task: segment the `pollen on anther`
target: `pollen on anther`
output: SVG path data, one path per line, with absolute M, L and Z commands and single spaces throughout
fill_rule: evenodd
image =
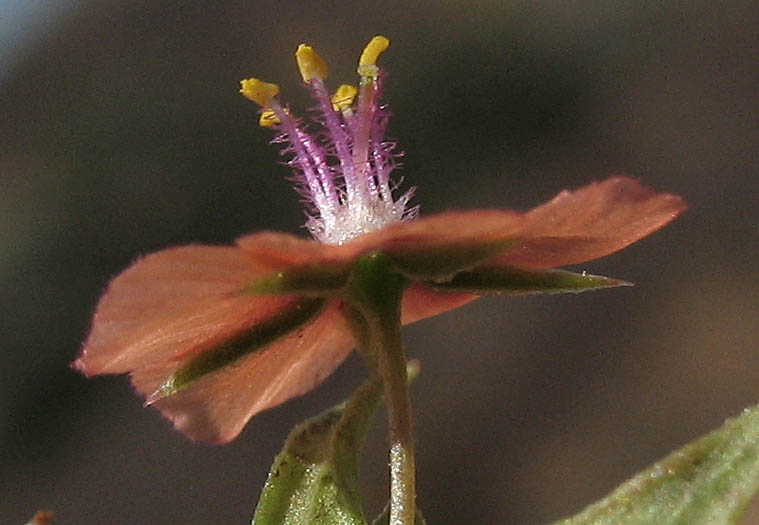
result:
M 276 124 L 280 124 L 280 119 L 276 115 L 274 111 L 270 109 L 265 109 L 267 110 L 262 111 L 259 119 L 259 125 L 262 127 L 270 127 Z
M 380 54 L 388 48 L 390 43 L 389 39 L 383 36 L 375 36 L 365 47 L 359 59 L 359 67 L 364 66 L 374 66 Z
M 304 44 L 300 44 L 297 49 L 295 54 L 298 67 L 304 82 L 310 83 L 313 78 L 318 78 L 323 79 L 327 78 L 328 72 L 328 67 L 326 63 L 311 46 Z
M 249 78 L 240 81 L 241 86 L 240 93 L 250 100 L 265 108 L 269 106 L 272 98 L 278 95 L 279 91 L 279 86 L 276 84 L 265 82 L 256 78 Z
M 357 88 L 348 84 L 341 84 L 331 98 L 332 106 L 335 111 L 341 111 L 349 108 L 352 104 L 358 92 Z

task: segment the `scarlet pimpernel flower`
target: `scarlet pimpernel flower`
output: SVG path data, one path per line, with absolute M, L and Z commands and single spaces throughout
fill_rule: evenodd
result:
M 530 211 L 489 210 L 453 211 L 418 219 L 411 192 L 399 193 L 390 176 L 399 158 L 394 143 L 384 138 L 389 114 L 380 101 L 384 76 L 376 59 L 390 45 L 386 37 L 374 37 L 359 58 L 359 87 L 344 85 L 331 94 L 326 87 L 327 65 L 310 46 L 300 45 L 295 55 L 303 80 L 316 100 L 314 123 L 307 124 L 279 101 L 279 86 L 256 79 L 243 80 L 241 93 L 261 106 L 260 125 L 276 129 L 274 142 L 283 144 L 298 190 L 308 204 L 306 226 L 315 240 L 274 232 L 253 233 L 239 238 L 234 246 L 191 245 L 167 249 L 141 258 L 113 280 L 97 306 L 90 334 L 74 366 L 87 375 L 129 373 L 134 387 L 190 438 L 224 443 L 234 438 L 253 415 L 312 389 L 331 373 L 362 340 L 361 323 L 355 320 L 362 303 L 353 291 L 362 260 L 380 260 L 399 280 L 401 321 L 410 323 L 468 303 L 480 295 L 577 291 L 626 284 L 612 279 L 557 270 L 553 267 L 580 263 L 615 252 L 659 229 L 686 209 L 681 198 L 647 189 L 634 180 L 620 175 L 572 191 L 562 191 L 554 199 Z

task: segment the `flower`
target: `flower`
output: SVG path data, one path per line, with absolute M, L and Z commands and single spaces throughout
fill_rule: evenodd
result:
M 242 93 L 262 106 L 260 124 L 279 129 L 275 142 L 285 143 L 298 188 L 309 204 L 307 226 L 316 241 L 276 232 L 253 233 L 238 239 L 235 246 L 192 245 L 168 249 L 141 258 L 112 281 L 97 306 L 91 331 L 74 366 L 86 375 L 129 373 L 134 387 L 191 439 L 221 442 L 232 440 L 253 415 L 312 389 L 330 374 L 357 345 L 346 315 L 345 286 L 352 269 L 361 258 L 382 252 L 409 282 L 402 299 L 402 323 L 410 323 L 463 305 L 483 294 L 573 291 L 625 284 L 621 281 L 552 269 L 598 258 L 623 248 L 667 224 L 686 209 L 682 198 L 652 191 L 621 175 L 572 191 L 563 191 L 551 201 L 525 213 L 503 210 L 454 211 L 417 219 L 415 207 L 408 208 L 411 191 L 395 199 L 389 174 L 398 163 L 393 144 L 383 139 L 389 113 L 380 104 L 382 73 L 375 61 L 390 43 L 383 37 L 374 37 L 359 60 L 360 87 L 341 86 L 331 98 L 324 85 L 328 67 L 310 46 L 301 45 L 295 55 L 304 80 L 315 97 L 322 131 L 312 135 L 277 99 L 279 87 L 254 78 L 242 81 Z

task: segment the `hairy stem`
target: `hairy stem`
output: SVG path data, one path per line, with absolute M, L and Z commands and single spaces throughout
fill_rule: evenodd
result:
M 390 431 L 390 458 L 391 500 L 390 525 L 413 525 L 415 510 L 415 467 L 410 398 L 406 370 L 405 352 L 401 344 L 399 318 L 393 323 L 382 323 L 382 331 L 380 335 L 383 353 L 380 362 L 380 371 L 384 384 Z
M 390 429 L 390 525 L 413 525 L 415 513 L 415 469 L 411 409 L 405 354 L 401 338 L 401 301 L 403 292 L 407 284 L 406 279 L 393 269 L 391 261 L 382 254 L 372 254 L 365 257 L 357 264 L 349 281 L 348 298 L 352 306 L 359 312 L 365 323 L 359 339 L 370 369 L 375 369 L 383 381 Z

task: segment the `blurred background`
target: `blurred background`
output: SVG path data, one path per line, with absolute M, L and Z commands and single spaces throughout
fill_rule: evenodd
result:
M 299 42 L 311 42 L 330 63 L 330 85 L 354 81 L 355 62 L 364 44 L 375 34 L 388 35 L 393 45 L 380 61 L 389 73 L 386 96 L 395 115 L 390 128 L 404 151 L 403 184 L 416 186 L 422 213 L 485 207 L 531 208 L 556 194 L 617 172 L 631 173 L 655 189 L 684 195 L 692 209 L 670 226 L 626 250 L 577 268 L 633 281 L 636 287 L 578 295 L 484 300 L 405 329 L 408 352 L 422 361 L 424 371 L 414 387 L 419 465 L 419 502 L 431 524 L 494 523 L 542 524 L 580 510 L 637 471 L 759 401 L 759 304 L 757 300 L 759 127 L 759 13 L 754 2 L 595 0 L 580 2 L 418 1 L 139 1 L 0 1 L 0 472 L 0 523 L 23 523 L 38 508 L 55 509 L 59 523 L 248 523 L 272 460 L 293 425 L 344 397 L 366 376 L 361 361 L 354 355 L 317 390 L 254 418 L 237 440 L 225 446 L 195 445 L 176 432 L 155 410 L 144 409 L 123 376 L 86 380 L 68 368 L 87 333 L 93 308 L 108 281 L 140 254 L 192 242 L 223 244 L 246 232 L 269 228 L 304 235 L 302 212 L 267 130 L 258 129 L 256 107 L 238 94 L 238 79 L 253 75 L 281 83 L 283 96 L 300 114 L 310 104 L 291 55 Z M 371 515 L 381 510 L 387 495 L 385 430 L 380 416 L 367 444 L 364 469 L 366 504 Z

